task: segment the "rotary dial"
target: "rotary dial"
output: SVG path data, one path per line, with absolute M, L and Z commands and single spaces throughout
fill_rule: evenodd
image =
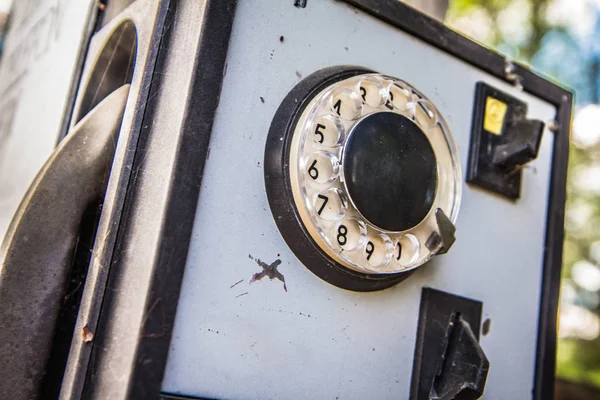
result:
M 294 202 L 301 220 L 312 239 L 328 256 L 344 267 L 367 274 L 387 274 L 404 272 L 420 266 L 437 253 L 447 250 L 449 230 L 452 236 L 460 202 L 461 176 L 458 154 L 449 129 L 435 105 L 408 83 L 385 75 L 366 73 L 339 81 L 320 91 L 306 106 L 294 126 L 289 155 L 289 178 Z

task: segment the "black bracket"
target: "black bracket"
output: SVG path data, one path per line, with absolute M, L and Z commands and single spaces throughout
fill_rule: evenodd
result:
M 541 121 L 526 119 L 527 109 L 527 104 L 482 82 L 478 82 L 476 88 L 467 177 L 468 182 L 512 199 L 518 199 L 520 195 L 522 172 L 523 166 L 537 157 L 545 124 Z
M 423 288 L 422 293 L 410 395 L 410 400 L 449 400 L 454 399 L 471 400 L 480 398 L 483 393 L 489 367 L 489 362 L 478 342 L 482 307 L 481 302 L 429 288 Z

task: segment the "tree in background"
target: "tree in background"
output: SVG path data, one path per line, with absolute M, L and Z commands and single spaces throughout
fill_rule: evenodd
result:
M 568 195 L 565 226 L 566 230 L 563 267 L 557 371 L 559 377 L 600 387 L 600 108 L 599 101 L 600 45 L 600 0 L 452 0 L 446 18 L 447 25 L 495 49 L 517 61 L 531 65 L 534 69 L 575 90 L 577 106 L 574 122 L 568 179 Z
M 435 18 L 441 21 L 443 21 L 449 6 L 450 0 L 400 0 L 402 1 L 426 14 Z

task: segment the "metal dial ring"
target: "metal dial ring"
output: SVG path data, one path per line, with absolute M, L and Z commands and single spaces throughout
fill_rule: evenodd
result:
M 270 205 L 283 236 L 301 261 L 316 274 L 329 281 L 331 269 L 343 271 L 342 278 L 346 275 L 393 284 L 403 278 L 407 272 L 423 264 L 441 249 L 436 214 L 445 213 L 453 223 L 456 219 L 460 197 L 461 175 L 457 152 L 449 130 L 437 108 L 418 91 L 405 82 L 395 78 L 349 67 L 336 67 L 315 73 L 300 83 L 283 102 L 273 121 L 265 155 L 265 176 Z M 290 228 L 297 223 L 313 249 L 295 244 L 300 238 L 289 235 Z M 282 178 L 286 196 L 269 189 L 274 179 Z M 315 268 L 315 256 L 308 257 L 311 250 L 324 260 L 325 268 Z M 380 284 L 371 289 L 366 285 L 360 290 L 374 290 L 389 286 Z M 287 211 L 293 211 L 293 220 L 283 221 Z M 287 199 L 292 201 L 291 207 L 281 207 Z M 347 288 L 335 280 L 334 284 Z M 286 103 L 292 97 L 294 104 Z M 361 192 L 363 186 L 368 193 Z

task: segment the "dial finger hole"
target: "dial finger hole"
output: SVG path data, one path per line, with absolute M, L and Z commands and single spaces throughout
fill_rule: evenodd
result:
M 344 128 L 338 118 L 331 116 L 321 116 L 314 121 L 312 128 L 312 133 L 314 142 L 327 147 L 334 147 L 340 144 L 343 138 Z
M 426 129 L 434 127 L 438 122 L 437 118 L 437 114 L 433 105 L 429 101 L 424 99 L 417 100 L 417 105 L 415 108 L 415 119 L 418 124 L 422 127 Z
M 380 267 L 387 264 L 391 260 L 393 251 L 393 244 L 390 238 L 385 233 L 373 236 L 369 236 L 364 247 L 364 253 L 363 255 L 367 263 L 374 268 Z
M 347 89 L 342 89 L 336 92 L 335 92 L 332 98 L 332 112 L 336 115 L 345 120 L 355 120 L 362 112 L 362 104 L 361 97 L 356 93 Z
M 336 188 L 329 188 L 318 193 L 314 200 L 313 207 L 316 214 L 321 218 L 328 221 L 335 221 L 341 219 L 346 213 L 348 206 L 348 201 L 344 192 Z
M 414 235 L 410 234 L 406 234 L 401 237 L 396 243 L 393 255 L 394 260 L 398 263 L 405 267 L 409 267 L 417 261 L 419 254 L 420 248 L 420 244 L 418 240 Z
M 406 111 L 410 109 L 414 106 L 415 97 L 411 89 L 407 87 L 400 82 L 396 82 L 389 85 L 387 89 L 388 94 L 388 98 L 385 104 L 387 108 L 391 110 L 395 108 L 400 111 Z
M 366 79 L 360 82 L 359 87 L 360 92 L 362 101 L 369 106 L 374 108 L 379 106 L 383 104 L 386 98 L 386 91 L 384 87 L 378 82 L 371 79 Z
M 337 244 L 339 251 L 351 251 L 361 246 L 365 241 L 367 232 L 366 225 L 363 221 L 356 218 L 346 218 L 336 225 L 335 230 L 333 233 L 334 238 L 333 242 Z
M 331 153 L 324 151 L 318 151 L 311 154 L 306 161 L 304 171 L 312 181 L 323 184 L 333 182 L 337 177 L 339 173 L 339 162 L 336 156 Z

